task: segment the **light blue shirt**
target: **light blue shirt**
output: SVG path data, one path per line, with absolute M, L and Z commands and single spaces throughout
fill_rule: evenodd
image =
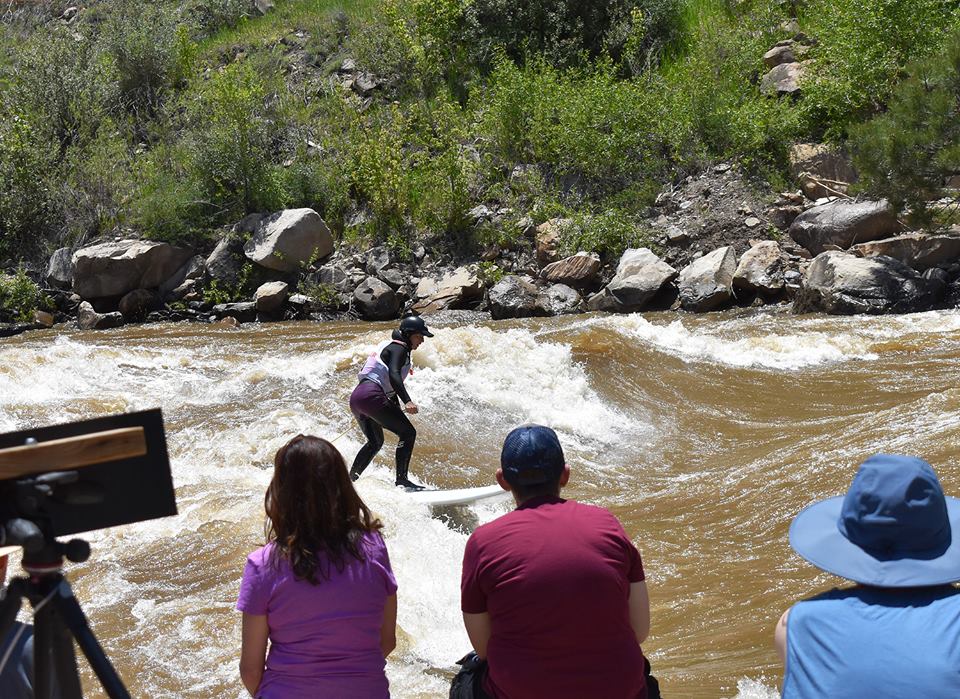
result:
M 957 699 L 960 695 L 960 590 L 951 586 L 891 589 L 860 587 L 832 590 L 791 607 L 787 622 L 787 657 L 782 699 L 900 699 L 911 697 L 930 699 Z

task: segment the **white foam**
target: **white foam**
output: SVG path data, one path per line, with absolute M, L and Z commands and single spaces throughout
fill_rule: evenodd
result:
M 421 404 L 427 408 L 440 401 L 475 403 L 507 413 L 512 423 L 535 422 L 549 425 L 566 435 L 568 440 L 585 439 L 609 443 L 622 439 L 631 422 L 623 414 L 606 404 L 591 386 L 589 376 L 573 358 L 570 345 L 539 340 L 534 332 L 524 329 L 511 329 L 500 333 L 486 327 L 467 326 L 441 330 L 416 353 L 417 366 L 409 381 L 412 392 L 415 388 Z
M 681 319 L 663 325 L 651 323 L 638 313 L 626 316 L 605 318 L 597 322 L 686 361 L 711 361 L 735 367 L 759 367 L 781 369 L 796 369 L 854 359 L 871 360 L 879 356 L 871 350 L 871 340 L 862 337 L 810 330 L 800 333 L 784 333 L 770 332 L 755 334 L 757 326 L 746 321 L 719 323 L 695 331 L 688 329 Z

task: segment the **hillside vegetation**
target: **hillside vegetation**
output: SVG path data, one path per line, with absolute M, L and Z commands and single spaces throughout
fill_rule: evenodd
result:
M 312 206 L 345 243 L 385 242 L 401 254 L 417 242 L 467 253 L 491 242 L 510 243 L 527 224 L 563 214 L 579 220 L 568 246 L 612 253 L 646 240 L 644 215 L 662 187 L 719 160 L 736 160 L 762 186 L 791 187 L 786 162 L 789 146 L 798 141 L 831 141 L 852 146 L 866 186 L 926 216 L 923 202 L 940 195 L 944 178 L 959 171 L 960 3 L 956 0 L 613 0 L 604 3 L 567 0 L 279 0 L 261 17 L 251 0 L 92 0 L 64 14 L 65 3 L 9 4 L 0 24 L 0 259 L 31 259 L 117 231 L 210 248 L 225 227 L 249 213 Z M 784 23 L 793 18 L 812 43 L 810 68 L 799 99 L 767 97 L 758 88 L 764 51 L 795 32 Z M 483 226 L 469 213 L 482 203 L 502 214 Z

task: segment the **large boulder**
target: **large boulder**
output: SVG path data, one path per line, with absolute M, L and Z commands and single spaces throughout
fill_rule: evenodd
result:
M 570 314 L 580 312 L 582 305 L 582 299 L 579 293 L 573 288 L 564 284 L 553 284 L 539 292 L 536 297 L 535 306 L 538 311 L 535 315 L 552 316 Z
M 960 258 L 960 234 L 948 234 L 930 235 L 922 233 L 908 233 L 902 235 L 855 245 L 851 248 L 851 252 L 868 258 L 883 255 L 897 259 L 915 270 L 922 271 L 946 263 L 952 262 Z
M 822 312 L 833 314 L 869 314 L 900 313 L 927 310 L 937 302 L 937 292 L 942 290 L 942 286 L 933 280 L 923 278 L 919 273 L 897 260 L 887 257 L 860 258 L 842 251 L 830 251 L 817 256 L 812 262 L 805 273 L 802 286 L 795 299 L 793 309 L 795 313 Z
M 376 277 L 367 277 L 354 291 L 354 302 L 355 306 L 363 318 L 370 320 L 385 320 L 395 318 L 399 312 L 401 304 L 394 290 L 388 285 Z
M 86 299 L 118 297 L 138 288 L 157 288 L 174 274 L 192 255 L 191 251 L 162 242 L 134 240 L 120 240 L 95 245 L 77 250 L 72 257 L 74 269 L 73 289 L 77 294 Z
M 541 270 L 540 277 L 546 281 L 573 287 L 583 288 L 594 283 L 601 268 L 600 258 L 595 254 L 581 251 L 574 255 L 549 264 Z
M 436 284 L 436 290 L 416 303 L 413 308 L 421 313 L 433 312 L 441 310 L 463 308 L 481 300 L 483 293 L 484 285 L 475 268 L 463 266 L 456 269 L 444 275 Z M 430 290 L 431 284 L 422 280 L 417 287 L 417 295 Z
M 733 287 L 766 296 L 776 296 L 784 290 L 784 255 L 777 241 L 762 241 L 748 249 L 741 258 L 733 277 Z
M 774 67 L 761 79 L 760 90 L 765 94 L 780 96 L 791 96 L 799 93 L 808 61 L 798 62 L 780 63 Z
M 858 178 L 850 157 L 846 151 L 827 144 L 817 143 L 799 143 L 792 146 L 789 153 L 789 163 L 794 176 L 799 178 L 802 174 L 806 173 L 818 179 L 836 182 L 849 183 L 856 182 Z
M 539 288 L 528 278 L 515 275 L 508 275 L 503 278 L 488 291 L 488 299 L 492 319 L 519 318 L 541 315 L 541 311 L 538 307 Z
M 221 319 L 228 318 L 232 318 L 241 323 L 253 322 L 256 318 L 257 313 L 255 302 L 242 302 L 218 304 L 212 308 L 212 312 Z
M 124 318 L 120 312 L 113 312 L 102 314 L 95 311 L 92 305 L 89 302 L 85 301 L 79 305 L 76 323 L 79 329 L 84 330 L 90 330 L 94 329 L 99 330 L 119 327 L 124 324 Z
M 223 286 L 232 287 L 238 283 L 243 265 L 248 263 L 247 259 L 244 254 L 244 244 L 241 238 L 234 235 L 229 235 L 221 239 L 213 251 L 205 261 L 205 268 L 211 279 L 216 281 Z
M 317 212 L 308 208 L 284 210 L 273 214 L 260 222 L 255 233 L 244 247 L 244 252 L 247 257 L 260 266 L 280 272 L 295 272 L 310 262 L 323 259 L 332 253 L 334 246 L 332 236 L 326 224 Z
M 592 310 L 602 310 L 616 312 L 633 312 L 641 310 L 648 305 L 664 286 L 676 279 L 678 274 L 677 270 L 662 260 L 647 248 L 628 249 L 622 254 L 614 277 L 602 292 L 590 298 L 587 306 Z
M 52 254 L 49 262 L 46 276 L 48 284 L 52 287 L 62 289 L 67 289 L 71 287 L 74 274 L 71 249 L 65 247 L 57 250 Z
M 289 295 L 289 285 L 283 281 L 267 282 L 260 286 L 255 293 L 255 303 L 258 313 L 268 314 L 274 314 L 282 308 Z
M 856 243 L 870 241 L 890 236 L 901 231 L 901 226 L 892 207 L 885 200 L 856 202 L 836 200 L 828 203 L 810 208 L 795 219 L 789 228 L 789 234 L 792 239 L 816 256 L 825 251 L 825 245 L 831 245 L 846 249 Z
M 174 273 L 174 275 L 162 283 L 159 288 L 159 293 L 162 298 L 168 298 L 172 292 L 180 287 L 188 280 L 202 280 L 206 273 L 206 266 L 204 258 L 198 255 L 192 257 Z
M 733 247 L 725 246 L 695 260 L 680 272 L 677 282 L 681 306 L 686 310 L 698 312 L 706 312 L 718 309 L 731 299 L 733 292 L 733 279 L 736 269 L 736 257 Z

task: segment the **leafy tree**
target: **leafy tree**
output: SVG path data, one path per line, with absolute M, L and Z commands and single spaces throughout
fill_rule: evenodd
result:
M 928 203 L 942 196 L 946 178 L 960 173 L 960 30 L 948 40 L 943 54 L 913 65 L 908 78 L 896 88 L 888 112 L 850 131 L 856 164 L 862 175 L 866 187 L 876 194 L 887 197 L 896 207 L 909 209 L 911 217 L 918 224 L 929 224 L 934 216 Z M 955 198 L 960 206 L 960 197 Z

